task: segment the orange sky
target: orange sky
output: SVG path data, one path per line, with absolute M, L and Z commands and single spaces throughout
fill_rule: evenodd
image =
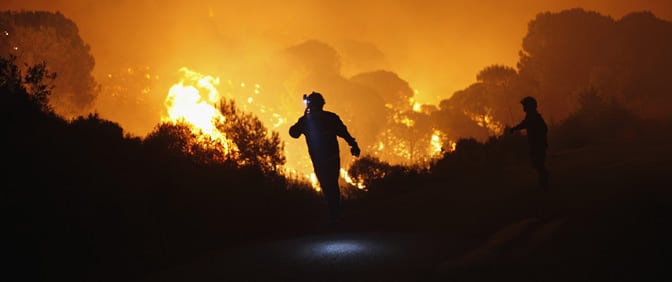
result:
M 471 1 L 463 0 L 429 1 L 416 0 L 384 1 L 379 0 L 367 1 L 352 0 L 336 1 L 225 1 L 203 0 L 182 1 L 166 0 L 44 0 L 40 1 L 20 0 L 3 0 L 0 9 L 18 9 L 59 11 L 79 24 L 81 37 L 89 43 L 96 62 L 95 76 L 99 77 L 132 63 L 149 64 L 161 72 L 174 72 L 180 65 L 187 65 L 205 72 L 236 68 L 245 65 L 259 64 L 263 54 L 311 39 L 321 40 L 338 49 L 343 59 L 343 74 L 347 77 L 358 72 L 383 69 L 395 72 L 420 93 L 416 95 L 418 102 L 433 104 L 474 82 L 476 73 L 486 66 L 493 64 L 515 65 L 520 44 L 527 28 L 527 24 L 537 13 L 579 7 L 619 18 L 628 12 L 649 10 L 659 17 L 672 20 L 672 0 L 644 0 L 636 1 L 614 0 L 563 0 Z M 366 53 L 377 49 L 383 56 L 372 58 Z M 369 46 L 363 51 L 360 46 Z
M 99 98 L 94 108 L 103 118 L 118 122 L 129 133 L 143 137 L 157 124 L 170 86 L 178 82 L 178 68 L 183 67 L 205 74 L 220 77 L 225 81 L 232 78 L 251 79 L 250 85 L 286 85 L 271 72 L 264 72 L 278 62 L 275 53 L 308 40 L 319 40 L 335 48 L 341 57 L 342 75 L 346 78 L 361 72 L 383 70 L 394 72 L 416 90 L 415 101 L 433 105 L 475 82 L 477 72 L 493 63 L 515 67 L 519 50 L 529 22 L 540 12 L 553 12 L 578 7 L 599 12 L 617 19 L 630 12 L 649 10 L 661 19 L 672 20 L 672 0 L 623 1 L 619 0 L 553 0 L 481 1 L 459 0 L 433 1 L 416 0 L 266 1 L 257 0 L 235 1 L 193 0 L 2 0 L 0 9 L 59 11 L 78 25 L 81 37 L 89 44 L 96 63 L 94 75 L 101 84 L 109 83 L 108 74 L 123 71 L 130 67 L 151 67 L 152 87 L 141 107 L 121 109 L 113 102 Z M 286 142 L 288 165 L 299 170 L 310 170 L 302 141 Z M 291 102 L 302 93 L 282 93 L 262 87 L 263 97 L 286 95 Z M 291 122 L 303 109 L 297 98 L 295 108 L 280 111 Z M 355 136 L 362 137 L 369 132 L 352 132 Z M 274 129 L 286 132 L 286 122 L 283 127 Z

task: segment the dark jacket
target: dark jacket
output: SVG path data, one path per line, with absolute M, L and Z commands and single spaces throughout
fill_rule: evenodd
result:
M 525 117 L 523 121 L 511 129 L 514 130 L 526 129 L 527 134 L 528 138 L 528 142 L 531 150 L 545 150 L 547 147 L 547 126 L 544 120 L 540 114 L 536 112 L 527 112 Z
M 351 146 L 357 145 L 354 138 L 350 134 L 338 115 L 328 111 L 314 111 L 301 117 L 294 125 L 290 127 L 289 133 L 292 138 L 299 138 L 302 133 L 306 136 L 306 142 L 309 149 L 309 153 L 313 161 L 331 159 L 339 157 L 339 147 L 337 137 L 341 137 Z

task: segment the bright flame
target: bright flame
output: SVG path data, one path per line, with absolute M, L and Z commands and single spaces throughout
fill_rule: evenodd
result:
M 415 121 L 406 116 L 400 120 L 400 122 L 408 127 L 410 127 L 414 126 L 415 122 Z
M 216 106 L 224 97 L 219 90 L 221 78 L 203 74 L 184 67 L 178 69 L 182 76 L 179 81 L 170 88 L 165 101 L 167 115 L 162 117 L 162 121 L 176 122 L 180 121 L 188 123 L 192 127 L 192 131 L 200 136 L 206 136 L 223 145 L 226 155 L 237 150 L 236 145 L 226 138 L 225 134 L 217 129 L 217 124 L 224 123 L 226 119 Z M 244 101 L 238 105 L 245 111 L 250 111 L 262 120 L 267 128 L 280 129 L 287 125 L 290 119 L 281 111 L 282 107 L 272 104 L 262 104 L 265 99 L 262 84 L 248 81 L 234 80 L 225 80 L 224 90 L 227 99 Z M 310 159 L 306 157 L 289 162 L 280 169 L 284 174 L 297 175 L 311 185 L 315 191 L 321 191 L 319 182 L 314 172 L 310 171 L 311 166 Z M 441 131 L 433 130 L 427 149 L 424 156 L 436 157 L 445 150 Z M 413 146 L 401 142 L 391 148 L 398 155 L 410 160 L 412 158 L 423 159 L 423 152 L 412 152 Z M 339 175 L 347 184 L 360 189 L 366 189 L 365 184 L 361 181 L 357 181 L 349 175 L 346 168 L 340 168 Z M 395 122 L 409 128 L 415 127 L 417 122 L 401 112 L 397 112 L 393 117 Z M 387 146 L 380 140 L 372 149 L 377 153 L 382 152 Z M 421 111 L 421 105 L 412 98 L 408 101 L 416 112 Z M 131 68 L 124 70 L 130 73 L 136 72 Z M 285 151 L 285 155 L 289 155 L 289 151 Z M 385 106 L 393 108 L 392 105 Z
M 441 137 L 441 133 L 440 131 L 435 129 L 432 134 L 430 143 L 431 145 L 431 156 L 435 156 L 440 154 L 441 153 L 443 149 L 441 140 L 440 135 Z
M 216 123 L 226 120 L 215 106 L 221 97 L 216 87 L 219 83 L 220 79 L 201 74 L 183 67 L 179 69 L 183 76 L 179 83 L 175 84 L 169 89 L 169 93 L 165 100 L 165 104 L 167 111 L 167 115 L 161 118 L 162 122 L 171 122 L 175 123 L 181 121 L 186 122 L 192 126 L 192 131 L 196 133 L 203 133 L 212 139 L 220 142 L 224 147 L 224 152 L 229 152 L 231 147 L 231 142 L 227 140 L 225 134 L 219 131 L 216 127 Z M 127 71 L 134 72 L 130 67 Z
M 366 188 L 365 183 L 364 185 L 363 181 L 355 182 L 352 178 L 348 173 L 346 169 L 342 168 L 340 170 L 340 174 L 341 178 L 343 178 L 345 182 L 349 184 L 354 186 L 359 189 L 363 189 Z
M 415 112 L 421 112 L 422 110 L 422 104 L 418 103 L 412 96 L 410 99 L 409 97 L 409 104 L 412 105 L 412 110 Z M 414 90 L 414 93 L 417 95 L 419 92 L 420 91 Z
M 504 126 L 502 123 L 495 120 L 491 113 L 492 109 L 486 108 L 486 114 L 473 114 L 465 111 L 466 116 L 467 115 L 480 126 L 485 128 L 493 135 L 499 135 L 504 131 Z
M 321 191 L 321 189 L 319 183 L 319 182 L 315 173 L 313 172 L 308 175 L 308 179 L 310 183 L 314 190 L 319 191 L 317 192 Z
M 457 149 L 456 148 L 457 143 L 455 141 L 451 140 L 449 142 L 448 140 L 449 146 L 449 152 L 453 152 Z
M 219 111 L 214 105 L 219 101 L 220 97 L 215 85 L 219 85 L 219 79 L 203 75 L 185 68 L 180 69 L 184 76 L 181 81 L 170 88 L 165 103 L 169 115 L 161 120 L 166 121 L 174 121 L 184 120 L 195 126 L 196 128 L 209 135 L 214 139 L 222 138 L 225 135 L 217 129 L 215 125 L 216 122 L 223 122 L 224 118 Z M 203 95 L 200 90 L 205 90 L 207 95 Z M 196 82 L 191 85 L 188 84 Z
M 181 80 L 171 87 L 165 101 L 167 116 L 162 117 L 162 121 L 176 122 L 183 121 L 191 125 L 193 133 L 201 133 L 222 143 L 227 153 L 232 150 L 236 150 L 236 146 L 226 139 L 225 134 L 217 129 L 217 124 L 225 122 L 225 118 L 215 106 L 223 99 L 218 90 L 220 78 L 202 74 L 184 67 L 178 69 L 182 76 Z M 288 174 L 301 175 L 317 192 L 321 191 L 319 182 L 314 172 L 308 173 L 297 173 L 297 169 L 288 166 L 280 170 Z M 268 121 L 274 129 L 287 123 L 288 119 L 279 113 L 270 112 L 264 116 L 270 116 Z M 340 174 L 345 182 L 360 189 L 364 189 L 364 184 L 354 182 L 345 169 L 341 167 Z M 263 115 L 267 112 L 267 108 L 263 105 L 258 106 L 254 105 L 256 99 L 246 95 L 244 100 Z M 257 95 L 261 94 L 261 85 L 255 82 L 253 93 Z M 311 165 L 301 162 L 295 165 L 301 167 Z M 247 88 L 248 84 L 241 82 L 239 88 Z M 125 70 L 130 73 L 135 71 L 131 68 Z M 232 87 L 232 81 L 228 80 L 228 85 Z M 243 105 L 247 110 L 247 106 Z

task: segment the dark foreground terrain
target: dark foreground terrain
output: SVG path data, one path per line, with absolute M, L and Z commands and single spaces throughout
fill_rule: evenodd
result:
M 546 189 L 536 188 L 534 172 L 523 164 L 459 178 L 443 177 L 401 193 L 376 198 L 349 202 L 343 217 L 336 227 L 330 228 L 319 221 L 307 222 L 305 230 L 266 237 L 215 250 L 205 255 L 128 279 L 136 281 L 670 281 L 668 263 L 672 261 L 669 223 L 672 207 L 672 193 L 669 178 L 672 173 L 672 146 L 663 140 L 644 146 L 617 144 L 551 153 L 548 162 L 551 173 L 551 185 Z

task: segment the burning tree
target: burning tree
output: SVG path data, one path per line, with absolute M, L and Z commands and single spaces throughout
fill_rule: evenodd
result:
M 269 132 L 260 119 L 252 114 L 241 111 L 233 100 L 229 100 L 221 96 L 218 90 L 220 79 L 183 68 L 179 71 L 183 74 L 182 80 L 171 88 L 165 102 L 167 112 L 162 122 L 178 126 L 177 136 L 186 136 L 187 142 L 182 142 L 183 151 L 189 153 L 197 152 L 216 157 L 209 157 L 205 159 L 212 161 L 231 161 L 240 166 L 252 166 L 260 168 L 263 172 L 276 172 L 285 163 L 284 146 L 277 132 Z

